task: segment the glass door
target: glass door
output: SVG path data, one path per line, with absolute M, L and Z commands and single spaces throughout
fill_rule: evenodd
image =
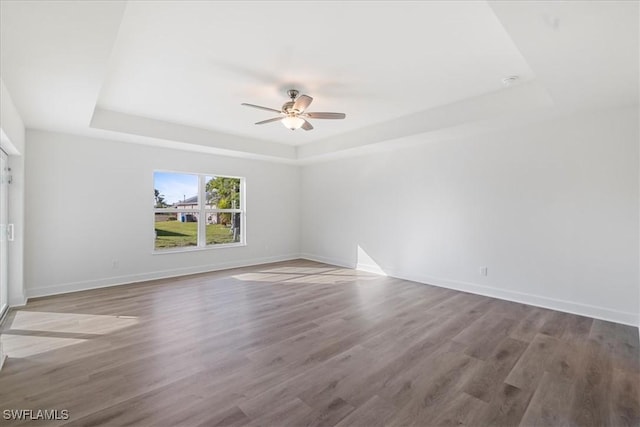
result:
M 9 173 L 7 157 L 6 153 L 0 149 L 0 319 L 4 314 L 8 307 L 8 231 L 12 231 L 8 223 L 8 195 Z

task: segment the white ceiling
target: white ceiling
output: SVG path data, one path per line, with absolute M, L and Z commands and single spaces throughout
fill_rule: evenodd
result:
M 197 2 L 131 2 L 127 6 L 98 103 L 101 108 L 290 144 L 306 143 L 451 102 L 501 89 L 501 77 L 518 73 L 526 80 L 533 78 L 533 73 L 487 4 L 483 2 L 410 2 L 399 7 L 396 3 L 268 2 L 229 3 Z M 349 119 L 344 121 L 312 121 L 316 129 L 311 132 L 291 132 L 278 123 L 255 127 L 254 122 L 274 117 L 273 113 L 241 107 L 242 101 L 278 108 L 287 100 L 286 89 L 293 87 L 315 98 L 311 110 L 345 112 Z
M 638 2 L 463 2 L 320 2 L 60 1 L 21 2 L 1 0 L 0 74 L 27 126 L 177 148 L 274 158 L 290 161 L 313 158 L 417 134 L 466 129 L 495 127 L 577 109 L 633 105 L 638 103 Z M 314 131 L 289 131 L 278 123 L 256 126 L 253 122 L 273 117 L 269 112 L 242 107 L 242 101 L 278 108 L 286 99 L 286 89 L 293 87 L 315 98 L 309 111 L 345 111 L 347 120 L 313 120 Z M 504 89 L 501 78 L 513 74 L 521 76 L 519 85 Z

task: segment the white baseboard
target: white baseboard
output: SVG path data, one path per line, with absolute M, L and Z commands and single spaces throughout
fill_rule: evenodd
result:
M 326 257 L 307 253 L 300 253 L 299 258 L 318 262 L 346 268 L 355 268 L 354 264 L 339 259 Z
M 358 263 L 355 268 L 357 270 L 376 274 L 386 276 L 388 276 L 388 274 L 378 266 L 376 265 L 367 264 L 363 263 Z
M 380 273 L 374 270 L 382 270 L 385 275 L 392 277 L 416 282 L 500 299 L 589 317 L 638 327 L 640 320 L 640 316 L 636 313 L 624 312 L 596 306 L 557 299 L 531 294 L 508 290 L 472 283 L 452 280 L 422 275 L 408 274 L 401 271 L 376 266 L 372 268 L 367 265 L 351 265 L 343 260 L 335 260 L 312 254 L 305 253 L 300 256 L 307 259 L 350 268 L 354 268 L 373 273 Z
M 4 353 L 2 348 L 2 344 L 0 341 L 0 371 L 1 371 L 5 361 L 7 357 L 5 353 Z
M 84 281 L 62 284 L 46 287 L 27 289 L 27 299 L 31 298 L 48 296 L 108 287 L 168 278 L 216 271 L 234 268 L 251 266 L 298 259 L 300 258 L 298 254 L 248 259 L 211 265 L 165 270 L 149 273 L 119 276 L 101 279 Z
M 27 302 L 27 298 L 23 291 L 23 293 L 17 296 L 12 296 L 14 297 L 10 298 L 9 305 L 10 308 L 16 308 L 25 306 Z
M 624 312 L 596 306 L 557 299 L 531 294 L 497 288 L 478 284 L 424 276 L 408 275 L 397 272 L 387 272 L 390 276 L 398 278 L 456 290 L 524 304 L 565 312 L 637 327 L 638 323 L 638 315 L 633 313 Z

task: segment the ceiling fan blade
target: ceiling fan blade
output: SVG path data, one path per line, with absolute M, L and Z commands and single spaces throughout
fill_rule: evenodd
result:
M 304 112 L 305 109 L 310 105 L 313 100 L 313 98 L 306 95 L 300 95 L 295 101 L 293 108 L 299 112 Z
M 240 105 L 251 107 L 268 111 L 276 112 L 277 113 L 281 113 L 281 111 L 279 110 L 274 109 L 266 107 L 256 105 L 248 103 L 243 103 Z
M 301 127 L 303 129 L 306 131 L 312 130 L 313 128 L 313 126 L 308 121 L 303 119 L 304 121 L 304 122 Z
M 282 117 L 276 117 L 278 118 L 274 118 L 265 120 L 258 122 L 254 123 L 257 125 L 259 125 L 273 122 L 278 121 L 280 121 L 284 118 Z
M 307 117 L 317 119 L 344 119 L 347 115 L 343 113 L 323 112 L 310 112 L 305 114 Z

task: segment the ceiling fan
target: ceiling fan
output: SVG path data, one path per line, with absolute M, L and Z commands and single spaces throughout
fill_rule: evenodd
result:
M 280 116 L 254 123 L 258 125 L 279 121 L 286 127 L 291 130 L 295 130 L 301 128 L 307 131 L 314 129 L 307 119 L 343 119 L 347 116 L 343 113 L 327 112 L 305 112 L 306 108 L 311 104 L 313 98 L 303 94 L 298 97 L 299 91 L 291 88 L 287 93 L 292 100 L 285 102 L 280 110 L 247 103 L 242 103 L 242 105 L 273 112 L 281 114 Z

